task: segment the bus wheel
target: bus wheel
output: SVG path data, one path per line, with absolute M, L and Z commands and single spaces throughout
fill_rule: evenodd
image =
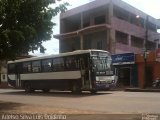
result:
M 90 91 L 92 94 L 96 94 L 98 92 L 96 90 L 92 90 Z
M 30 83 L 26 82 L 28 83 L 25 83 L 24 88 L 25 88 L 25 92 L 30 93 L 34 92 L 34 89 L 32 89 Z
M 51 90 L 49 89 L 43 89 L 41 90 L 45 93 L 47 93 Z
M 80 93 L 82 92 L 80 88 L 80 87 L 77 82 L 74 82 L 72 85 L 72 93 L 77 93 L 75 94 Z

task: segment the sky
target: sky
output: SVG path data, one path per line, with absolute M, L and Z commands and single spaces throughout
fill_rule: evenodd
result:
M 160 19 L 160 12 L 159 10 L 160 0 L 121 0 L 123 1 L 142 11 L 157 19 Z M 52 39 L 48 41 L 43 43 L 43 45 L 46 49 L 45 54 L 42 54 L 38 52 L 40 51 L 36 51 L 33 53 L 28 53 L 31 55 L 38 56 L 54 54 L 58 54 L 59 52 L 59 41 L 57 39 L 51 38 Z M 69 11 L 71 9 L 87 3 L 95 0 L 63 0 L 60 2 L 64 3 L 62 2 L 67 2 L 71 5 L 67 7 Z M 57 24 L 58 25 L 54 26 L 53 31 L 54 36 L 55 34 L 59 34 L 59 15 L 57 15 L 57 16 L 53 18 L 53 22 Z M 98 0 L 100 1 L 102 0 Z

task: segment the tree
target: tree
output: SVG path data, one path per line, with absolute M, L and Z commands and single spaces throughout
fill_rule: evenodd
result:
M 46 41 L 51 39 L 52 32 L 52 28 L 56 24 L 51 21 L 53 17 L 57 15 L 60 12 L 64 12 L 68 3 L 64 3 L 54 8 L 51 7 L 51 3 L 52 5 L 61 0 L 8 0 L 0 0 L 0 60 L 11 59 L 15 59 L 16 56 L 19 55 L 30 52 L 28 51 L 33 51 L 38 49 L 39 47 L 41 52 L 44 52 L 45 48 L 42 46 L 42 42 Z

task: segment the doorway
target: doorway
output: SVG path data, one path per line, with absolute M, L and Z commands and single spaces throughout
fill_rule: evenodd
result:
M 151 87 L 152 86 L 153 72 L 152 67 L 151 66 L 147 66 L 146 69 L 146 82 L 145 80 L 146 84 L 146 87 Z
M 118 83 L 120 87 L 122 87 L 125 86 L 123 87 L 130 86 L 130 84 L 131 76 L 130 78 L 131 71 L 130 67 L 121 67 L 123 68 L 119 68 L 118 73 Z

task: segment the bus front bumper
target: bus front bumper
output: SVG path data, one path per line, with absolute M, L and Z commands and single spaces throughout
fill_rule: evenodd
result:
M 110 89 L 110 85 L 108 84 L 96 84 L 95 87 L 95 89 L 99 91 L 108 90 Z

